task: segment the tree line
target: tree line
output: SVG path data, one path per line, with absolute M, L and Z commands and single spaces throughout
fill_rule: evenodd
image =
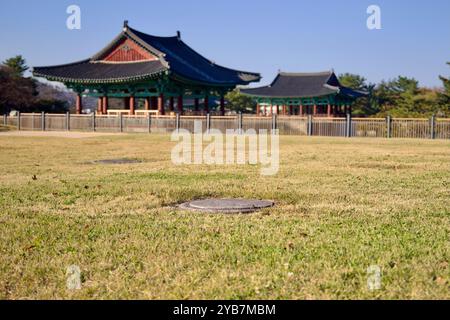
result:
M 378 84 L 368 83 L 366 79 L 359 75 L 346 73 L 340 75 L 339 79 L 342 85 L 357 90 L 365 91 L 369 93 L 368 97 L 357 100 L 353 107 L 353 114 L 357 116 L 378 116 L 383 117 L 389 115 L 395 117 L 428 117 L 432 115 L 439 117 L 450 117 L 450 79 L 440 76 L 440 79 L 443 84 L 443 88 L 438 88 L 432 89 L 419 86 L 419 82 L 415 79 L 402 76 L 396 78 L 388 81 L 382 81 Z
M 75 100 L 74 95 L 67 91 L 59 90 L 55 86 L 38 81 L 31 77 L 24 77 L 25 73 L 29 68 L 26 64 L 25 59 L 19 55 L 8 59 L 0 64 L 0 114 L 6 114 L 12 111 L 29 112 L 39 112 L 60 113 L 67 112 L 73 104 Z

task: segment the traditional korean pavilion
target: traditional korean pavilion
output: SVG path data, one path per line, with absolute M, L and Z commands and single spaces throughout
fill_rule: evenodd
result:
M 134 115 L 138 98 L 142 99 L 145 111 L 152 112 L 162 115 L 167 111 L 174 111 L 176 102 L 176 111 L 183 113 L 183 98 L 194 99 L 194 111 L 209 112 L 210 98 L 220 99 L 219 108 L 220 114 L 224 115 L 224 95 L 238 85 L 246 85 L 252 82 L 259 81 L 261 77 L 258 73 L 248 72 L 231 69 L 218 65 L 202 56 L 182 41 L 180 33 L 172 37 L 162 37 L 146 34 L 131 28 L 125 20 L 123 31 L 109 44 L 102 50 L 89 59 L 59 66 L 37 67 L 33 68 L 33 76 L 42 77 L 52 81 L 60 81 L 77 93 L 76 106 L 76 113 L 82 113 L 82 96 L 98 97 L 97 114 L 108 114 L 108 98 L 119 98 L 124 99 L 127 113 Z
M 285 115 L 302 115 L 309 114 L 317 116 L 336 116 L 343 115 L 351 111 L 351 105 L 356 99 L 367 95 L 366 93 L 350 89 L 341 85 L 338 78 L 332 70 L 327 72 L 311 73 L 290 73 L 280 72 L 275 79 L 269 86 L 247 89 L 241 89 L 241 93 L 254 97 L 257 103 L 257 114 L 270 115 L 274 113 Z

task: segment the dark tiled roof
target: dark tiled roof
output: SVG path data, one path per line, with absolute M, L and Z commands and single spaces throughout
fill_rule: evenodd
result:
M 241 89 L 241 92 L 248 95 L 263 97 L 284 98 L 304 98 L 319 97 L 334 94 L 345 94 L 353 97 L 357 97 L 365 95 L 364 93 L 360 92 L 341 86 L 337 77 L 331 70 L 326 72 L 312 73 L 279 73 L 271 85 L 257 88 L 245 89 Z
M 251 82 L 260 80 L 260 74 L 231 69 L 220 66 L 205 58 L 188 46 L 179 37 L 159 37 L 146 34 L 130 28 L 131 32 L 150 46 L 160 52 L 164 53 L 164 58 L 168 63 L 171 71 L 181 77 L 200 82 L 206 83 L 229 84 L 247 84 Z
M 126 25 L 122 33 L 118 36 L 106 47 L 90 59 L 75 63 L 65 65 L 49 67 L 36 67 L 32 70 L 34 75 L 62 82 L 94 82 L 99 83 L 132 81 L 156 76 L 165 71 L 173 77 L 180 80 L 185 80 L 206 85 L 229 86 L 244 85 L 261 79 L 260 74 L 230 69 L 220 66 L 203 57 L 188 46 L 177 36 L 173 37 L 159 37 L 146 34 L 130 28 Z M 125 38 L 130 39 L 156 56 L 160 60 L 132 63 L 103 63 L 98 61 L 120 41 Z
M 151 61 L 131 63 L 107 63 L 93 62 L 89 60 L 85 60 L 77 63 L 50 67 L 35 67 L 32 72 L 35 76 L 48 78 L 49 80 L 67 82 L 90 82 L 97 83 L 120 82 L 135 81 L 152 77 L 165 71 L 166 67 L 159 61 Z

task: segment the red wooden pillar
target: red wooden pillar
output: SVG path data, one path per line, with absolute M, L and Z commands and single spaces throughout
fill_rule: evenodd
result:
M 97 114 L 102 114 L 103 112 L 103 101 L 102 97 L 99 97 L 97 100 Z
M 150 110 L 150 99 L 151 98 L 147 97 L 145 99 L 145 109 L 146 111 Z
M 181 95 L 179 95 L 177 99 L 177 110 L 180 115 L 182 115 L 184 110 L 183 109 L 183 96 Z
M 223 116 L 225 115 L 225 100 L 224 96 L 221 96 L 220 99 L 220 115 Z
M 196 98 L 194 100 L 194 111 L 198 112 L 199 110 L 199 100 L 200 99 Z
M 76 99 L 76 114 L 81 114 L 82 112 L 82 99 L 81 94 L 77 94 Z
M 204 112 L 205 114 L 209 113 L 209 97 L 207 96 L 205 96 L 204 101 Z
M 165 114 L 164 101 L 164 96 L 162 93 L 158 96 L 157 101 L 158 111 L 160 115 L 164 115 Z
M 134 96 L 130 96 L 129 101 L 129 111 L 130 109 L 129 113 L 130 115 L 134 115 L 135 113 L 135 98 Z
M 304 105 L 300 104 L 300 110 L 299 113 L 301 117 L 303 114 L 303 106 Z
M 272 116 L 273 114 L 273 107 L 272 102 L 269 107 L 269 115 Z
M 313 115 L 316 116 L 317 114 L 317 106 L 318 105 L 314 104 L 313 109 Z
M 328 104 L 327 109 L 327 116 L 330 117 L 331 117 L 331 106 L 332 105 Z
M 102 101 L 102 114 L 107 114 L 108 106 L 108 98 L 107 96 L 103 96 Z
M 289 107 L 289 115 L 293 115 L 294 111 L 293 113 L 293 107 L 291 104 Z
M 282 114 L 285 115 L 286 115 L 287 108 L 286 105 L 283 105 L 282 108 Z
M 170 97 L 169 102 L 169 111 L 172 112 L 174 111 L 174 97 Z
M 256 115 L 258 115 L 259 116 L 261 111 L 259 102 L 256 107 Z
M 152 96 L 150 100 L 151 109 L 153 110 L 157 110 L 158 108 L 157 101 L 157 97 Z

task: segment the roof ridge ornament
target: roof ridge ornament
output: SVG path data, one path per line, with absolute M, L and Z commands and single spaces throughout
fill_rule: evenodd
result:
M 181 40 L 181 32 L 179 31 L 177 31 L 177 39 L 180 40 Z
M 128 20 L 124 20 L 123 27 L 123 31 L 127 31 L 129 27 L 128 24 L 129 21 Z

